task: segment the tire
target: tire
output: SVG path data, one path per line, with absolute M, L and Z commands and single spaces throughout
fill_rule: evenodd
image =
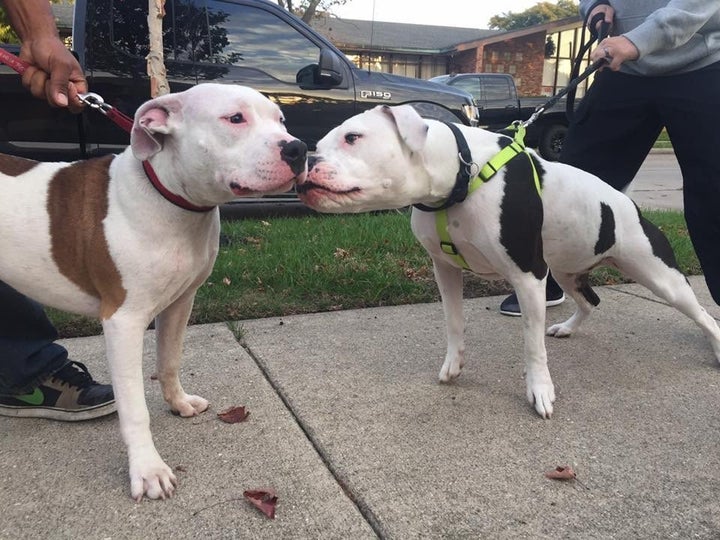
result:
M 568 126 L 561 124 L 549 124 L 543 129 L 538 141 L 538 151 L 542 157 L 550 161 L 558 161 L 560 156 L 562 146 L 568 130 Z

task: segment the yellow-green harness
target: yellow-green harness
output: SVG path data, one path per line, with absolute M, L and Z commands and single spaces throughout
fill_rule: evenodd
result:
M 526 155 L 532 168 L 535 187 L 539 195 L 543 194 L 539 177 L 533 161 L 524 144 L 525 128 L 520 122 L 513 124 L 506 129 L 514 132 L 513 141 L 499 152 L 485 164 L 474 178 L 470 179 L 467 190 L 467 196 L 479 188 L 483 183 L 489 180 L 503 167 L 514 158 L 522 153 Z M 439 237 L 441 250 L 453 259 L 461 268 L 470 270 L 469 266 L 452 241 L 448 228 L 448 204 L 442 204 L 436 208 L 424 206 L 420 207 L 421 210 L 436 212 L 436 229 Z

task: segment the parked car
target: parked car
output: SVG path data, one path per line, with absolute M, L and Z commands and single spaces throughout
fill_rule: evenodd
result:
M 452 75 L 443 75 L 429 79 L 430 81 L 466 90 L 474 97 L 479 110 L 479 126 L 491 130 L 500 130 L 516 120 L 526 121 L 531 116 L 538 106 L 545 104 L 550 98 L 546 97 L 519 97 L 514 79 L 511 75 L 495 73 L 463 73 Z M 566 101 L 562 100 L 553 107 L 544 112 L 528 128 L 525 141 L 528 146 L 537 147 L 540 154 L 545 158 L 551 160 L 558 159 L 567 130 Z
M 353 115 L 380 104 L 411 104 L 425 117 L 473 125 L 477 124 L 477 110 L 472 96 L 460 88 L 439 85 L 426 81 L 359 69 L 325 38 L 289 12 L 266 0 L 175 0 L 165 3 L 166 14 L 163 20 L 165 62 L 171 91 L 182 91 L 193 85 L 208 81 L 254 87 L 282 107 L 289 132 L 306 142 L 311 149 L 331 129 Z M 73 49 L 85 71 L 91 91 L 98 93 L 111 105 L 127 115 L 133 115 L 137 108 L 151 96 L 146 67 L 148 48 L 147 2 L 108 0 L 75 0 L 72 37 Z M 62 109 L 52 109 L 22 88 L 19 76 L 3 65 L 0 69 L 0 152 L 33 157 L 72 159 L 115 151 L 129 143 L 128 135 L 95 111 L 87 110 L 77 117 Z

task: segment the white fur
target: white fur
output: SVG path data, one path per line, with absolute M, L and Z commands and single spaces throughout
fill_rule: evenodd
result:
M 302 200 L 314 209 L 325 212 L 359 212 L 402 207 L 417 203 L 429 204 L 446 198 L 454 184 L 459 165 L 457 144 L 449 128 L 436 121 L 422 119 L 408 106 L 379 107 L 353 117 L 334 129 L 318 143 L 316 161 L 309 170 L 306 182 L 297 185 Z M 696 322 L 709 339 L 715 355 L 720 361 L 720 331 L 714 319 L 700 306 L 684 276 L 655 257 L 640 224 L 635 206 L 629 198 L 592 175 L 566 165 L 544 161 L 534 154 L 545 171 L 542 198 L 544 217 L 542 232 L 545 259 L 559 283 L 578 305 L 576 313 L 565 322 L 551 326 L 546 333 L 557 337 L 570 336 L 588 315 L 592 307 L 574 286 L 576 277 L 601 264 L 615 266 L 631 278 L 644 285 Z M 452 240 L 474 272 L 486 278 L 504 277 L 514 286 L 522 307 L 527 398 L 542 417 L 552 415 L 555 392 L 548 368 L 544 336 L 545 314 L 545 281 L 520 270 L 500 242 L 500 209 L 505 187 L 504 170 L 460 203 L 449 210 L 448 221 Z M 444 383 L 458 376 L 464 361 L 464 324 L 462 310 L 462 271 L 451 258 L 441 251 L 435 224 L 435 214 L 413 209 L 411 223 L 413 232 L 432 257 L 435 275 L 442 297 L 447 326 L 447 353 L 438 378 Z M 499 151 L 498 134 L 459 125 L 471 149 L 474 163 L 482 166 Z M 616 221 L 616 244 L 602 256 L 593 254 L 600 227 L 600 200 L 611 207 Z
M 133 152 L 149 160 L 165 187 L 196 205 L 218 205 L 242 196 L 290 190 L 296 176 L 281 158 L 280 142 L 296 141 L 286 131 L 279 108 L 259 93 L 248 88 L 230 85 L 202 84 L 180 94 L 167 95 L 148 102 L 139 110 L 130 146 L 111 163 L 107 215 L 102 225 L 111 256 L 127 292 L 125 300 L 113 314 L 102 321 L 122 435 L 127 446 L 132 498 L 164 498 L 173 494 L 177 479 L 153 445 L 143 388 L 142 357 L 143 333 L 155 317 L 157 338 L 157 372 L 163 395 L 172 410 L 186 418 L 207 410 L 208 400 L 185 393 L 178 376 L 183 339 L 196 290 L 210 274 L 218 251 L 219 209 L 197 214 L 180 208 L 161 197 L 150 184 Z M 51 255 L 51 233 L 46 206 L 49 183 L 54 174 L 68 163 L 42 164 L 17 177 L 0 176 L 0 257 L 0 279 L 43 304 L 87 315 L 99 315 L 101 302 L 62 275 Z M 150 111 L 160 112 L 161 125 L 145 121 Z M 234 124 L 227 119 L 239 111 L 245 122 Z

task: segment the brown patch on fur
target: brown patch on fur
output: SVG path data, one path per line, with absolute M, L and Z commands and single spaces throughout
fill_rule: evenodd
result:
M 33 168 L 40 164 L 39 162 L 32 160 L 4 154 L 0 154 L 0 173 L 14 177 L 19 176 L 29 171 Z
M 125 301 L 127 292 L 122 283 L 122 279 L 110 254 L 102 223 L 107 214 L 108 206 L 109 168 L 113 155 L 75 163 L 58 171 L 49 183 L 47 209 L 49 214 L 52 255 L 61 273 L 85 292 L 101 300 L 100 315 L 103 320 L 109 318 Z

